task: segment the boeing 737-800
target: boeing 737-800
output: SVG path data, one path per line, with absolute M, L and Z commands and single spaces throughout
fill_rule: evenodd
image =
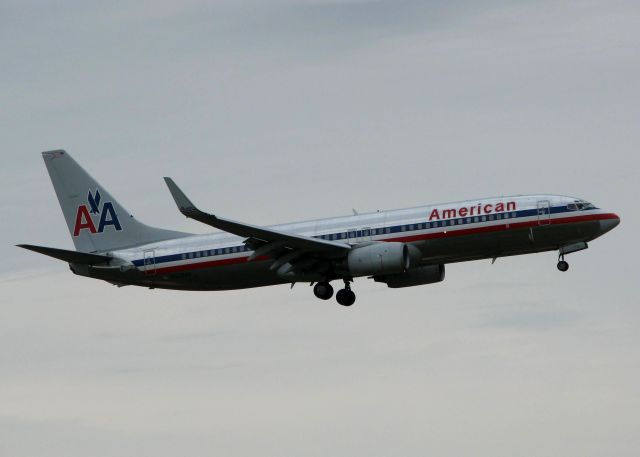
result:
M 440 282 L 445 278 L 445 264 L 549 251 L 559 251 L 557 267 L 561 272 L 569 269 L 564 256 L 587 248 L 589 242 L 616 227 L 621 221 L 616 214 L 598 208 L 582 199 L 558 195 L 532 195 L 489 198 L 285 224 L 266 227 L 237 222 L 204 212 L 197 208 L 170 178 L 164 178 L 181 214 L 223 231 L 217 233 L 198 235 L 151 227 L 137 221 L 101 186 L 63 150 L 42 152 L 43 157 L 75 247 L 75 251 L 23 244 L 18 246 L 68 262 L 72 273 L 106 281 L 119 286 L 128 285 L 181 290 L 229 290 L 298 282 L 313 283 L 316 297 L 326 300 L 334 296 L 331 281 L 343 281 L 345 286 L 336 293 L 338 303 L 348 307 L 356 301 L 350 285 L 354 277 L 369 277 L 392 288 L 408 287 Z

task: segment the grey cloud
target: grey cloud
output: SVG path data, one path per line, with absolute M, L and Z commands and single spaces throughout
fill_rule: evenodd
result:
M 0 17 L 2 167 L 0 275 L 0 450 L 6 455 L 174 455 L 178 453 L 237 455 L 426 455 L 636 455 L 639 414 L 636 254 L 638 147 L 639 9 L 634 2 L 234 2 L 161 2 L 153 3 L 3 2 Z M 63 146 L 140 219 L 154 225 L 195 232 L 209 230 L 179 215 L 160 178 L 172 174 L 202 207 L 236 219 L 263 224 L 351 213 L 352 206 L 363 211 L 512 193 L 557 192 L 585 197 L 622 215 L 621 227 L 574 256 L 569 274 L 557 274 L 554 253 L 449 266 L 443 284 L 397 291 L 357 279 L 358 303 L 349 311 L 314 299 L 307 285 L 214 293 L 185 293 L 112 286 L 73 276 L 65 265 L 12 246 L 20 241 L 67 248 L 72 245 L 38 152 Z

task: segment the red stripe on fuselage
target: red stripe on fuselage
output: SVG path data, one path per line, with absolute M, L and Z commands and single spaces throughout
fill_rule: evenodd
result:
M 544 219 L 544 223 L 541 225 L 538 219 L 530 221 L 498 224 L 494 225 L 464 229 L 456 229 L 455 226 L 447 226 L 447 229 L 441 232 L 415 235 L 402 237 L 390 238 L 378 241 L 393 242 L 408 242 L 474 234 L 495 232 L 517 228 L 523 228 L 550 225 L 556 225 L 579 222 L 590 222 L 603 220 L 620 219 L 615 213 L 605 213 L 599 214 L 565 217 L 553 219 Z M 156 269 L 156 273 L 169 273 L 199 269 L 247 262 L 247 256 L 233 258 L 186 264 Z M 252 261 L 262 261 L 267 260 L 271 257 L 265 256 L 260 256 Z
M 487 226 L 464 229 L 456 229 L 456 226 L 449 226 L 442 232 L 424 234 L 386 239 L 381 241 L 407 242 L 443 238 L 453 236 L 459 236 L 483 233 L 497 232 L 514 228 L 524 228 L 551 225 L 556 225 L 580 222 L 590 222 L 602 220 L 618 219 L 618 215 L 611 213 L 601 214 L 567 217 L 552 219 L 544 219 L 542 222 L 537 219 L 529 221 L 498 224 Z

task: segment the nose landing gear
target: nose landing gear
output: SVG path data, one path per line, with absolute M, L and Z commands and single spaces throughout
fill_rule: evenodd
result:
M 568 271 L 569 267 L 569 263 L 564 260 L 564 255 L 561 255 L 557 264 L 557 267 L 559 271 L 564 272 Z
M 561 272 L 565 272 L 569 269 L 569 265 L 564 259 L 564 255 L 580 251 L 588 248 L 588 244 L 584 241 L 579 241 L 581 242 L 577 242 L 562 246 L 559 249 L 559 254 L 557 267 Z

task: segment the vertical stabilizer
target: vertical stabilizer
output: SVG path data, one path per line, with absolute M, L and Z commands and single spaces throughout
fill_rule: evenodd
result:
M 62 150 L 44 151 L 42 155 L 63 213 L 76 250 L 86 252 L 106 251 L 191 235 L 185 233 L 151 227 L 137 221 L 112 197 L 110 193 L 86 172 L 69 154 Z

